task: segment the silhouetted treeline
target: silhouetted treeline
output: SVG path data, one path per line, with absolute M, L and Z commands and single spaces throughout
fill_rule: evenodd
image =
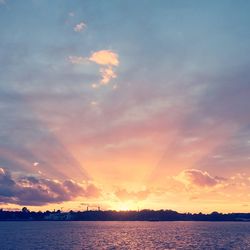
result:
M 63 221 L 250 221 L 250 213 L 234 213 L 224 214 L 216 212 L 209 214 L 204 214 L 200 213 L 196 214 L 186 213 L 179 213 L 175 211 L 169 210 L 157 210 L 125 211 L 80 211 L 76 212 L 72 211 L 68 212 L 62 212 L 59 210 L 55 211 L 37 212 L 32 212 L 25 207 L 20 211 L 8 211 L 0 210 L 0 221 L 33 221 L 31 220 L 40 221 L 45 221 L 43 220 L 52 221 L 56 220 Z

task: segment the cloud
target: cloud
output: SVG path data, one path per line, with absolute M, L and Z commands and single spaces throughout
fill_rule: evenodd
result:
M 93 52 L 89 58 L 89 60 L 96 63 L 100 65 L 105 65 L 118 66 L 119 64 L 118 54 L 117 54 L 110 50 L 102 50 L 94 52 Z
M 33 165 L 35 167 L 37 167 L 39 164 L 39 162 L 34 162 Z
M 211 176 L 208 172 L 199 170 L 200 169 L 187 169 L 183 171 L 175 178 L 179 181 L 187 185 L 203 187 L 213 187 L 220 183 L 222 180 L 223 182 L 223 178 L 215 177 Z
M 4 0 L 0 0 L 0 4 L 6 4 L 6 1 Z
M 114 67 L 117 67 L 119 64 L 118 54 L 110 50 L 101 50 L 99 51 L 94 52 L 88 57 L 76 56 L 72 56 L 72 55 L 68 56 L 68 60 L 71 64 L 80 65 L 78 64 L 83 64 L 89 61 L 90 62 L 100 65 L 100 67 L 99 71 L 101 75 L 101 78 L 99 83 L 94 83 L 92 84 L 92 88 L 97 88 L 101 85 L 107 85 L 111 80 L 116 78 L 117 76 L 114 70 Z
M 82 64 L 87 61 L 86 60 L 84 57 L 80 56 L 68 56 L 68 61 L 72 64 Z
M 95 185 L 94 184 L 91 184 L 87 185 L 87 186 L 84 192 L 84 196 L 88 198 L 96 198 L 100 196 L 100 194 L 101 190 Z
M 131 200 L 144 200 L 149 196 L 150 192 L 149 190 L 143 190 L 135 192 L 136 191 L 130 191 L 132 192 L 125 190 L 127 189 L 119 189 L 115 192 L 116 198 L 117 196 L 120 200 L 124 201 Z
M 73 29 L 75 32 L 80 32 L 84 30 L 84 28 L 85 30 L 87 26 L 84 22 L 80 22 L 78 25 L 77 23 Z
M 0 167 L 0 203 L 9 203 L 23 205 L 44 205 L 50 203 L 59 203 L 72 200 L 77 197 L 95 198 L 99 196 L 101 191 L 97 186 L 92 183 L 87 182 L 83 183 L 78 183 L 72 180 L 68 180 L 62 181 L 52 179 L 40 178 L 33 176 L 18 176 L 14 178 L 11 173 L 7 171 Z
M 111 79 L 113 79 L 117 77 L 117 76 L 114 71 L 112 67 L 108 66 L 110 67 L 102 68 L 101 67 L 100 71 L 102 78 L 100 82 L 101 85 L 104 85 L 109 83 Z
M 100 85 L 104 85 L 108 84 L 111 80 L 116 78 L 117 76 L 115 72 L 114 71 L 114 67 L 117 67 L 119 64 L 119 59 L 118 54 L 110 50 L 101 50 L 92 53 L 88 60 L 102 66 L 100 69 L 101 78 L 100 83 Z

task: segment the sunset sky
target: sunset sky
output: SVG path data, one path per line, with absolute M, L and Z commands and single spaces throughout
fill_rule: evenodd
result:
M 0 0 L 0 208 L 16 209 L 26 206 L 34 210 L 57 209 L 70 210 L 83 210 L 88 205 L 99 206 L 103 209 L 171 209 L 183 212 L 250 212 L 250 206 L 250 1 L 244 0 L 199 1 L 171 0 L 52 0 Z

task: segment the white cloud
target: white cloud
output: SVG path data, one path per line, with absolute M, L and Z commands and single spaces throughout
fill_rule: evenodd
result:
M 39 164 L 39 162 L 34 162 L 33 165 L 35 167 L 37 167 Z
M 86 25 L 84 22 L 80 22 L 78 25 L 77 23 L 73 29 L 75 32 L 80 32 L 84 30 L 84 28 L 85 30 L 87 26 Z
M 94 89 L 99 87 L 99 85 L 95 83 L 94 82 L 91 86 L 93 89 L 94 87 Z
M 91 103 L 91 106 L 97 106 L 98 104 L 99 103 L 95 101 L 91 101 L 90 105 Z

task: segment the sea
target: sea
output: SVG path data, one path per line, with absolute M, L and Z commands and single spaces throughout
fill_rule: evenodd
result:
M 42 221 L 38 222 L 32 221 L 24 222 L 18 221 L 14 222 L 0 222 L 0 250 L 6 250 L 18 249 L 23 250 L 50 249 L 54 250 L 65 249 L 77 249 L 95 250 L 102 249 L 131 249 L 135 250 L 140 249 L 146 249 L 150 250 L 159 249 L 183 249 L 187 250 L 192 249 L 222 249 L 226 250 L 231 249 L 250 249 L 250 222 L 153 222 L 93 222 L 71 221 Z

